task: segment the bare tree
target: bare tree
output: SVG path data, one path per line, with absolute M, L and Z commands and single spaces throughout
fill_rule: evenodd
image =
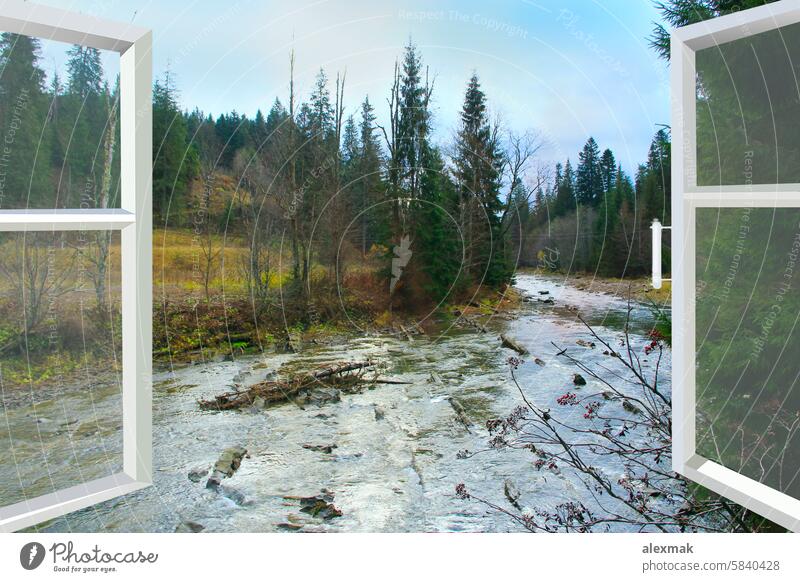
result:
M 47 313 L 57 298 L 70 290 L 69 281 L 73 273 L 75 263 L 76 253 L 70 250 L 66 251 L 61 250 L 60 234 L 44 232 L 28 232 L 12 235 L 12 239 L 6 243 L 0 256 L 0 275 L 9 286 L 13 304 L 18 311 L 20 320 L 18 334 L 0 346 L 0 353 L 15 349 L 24 343 L 30 334 L 34 333 L 45 320 Z M 57 254 L 68 253 L 67 260 L 57 261 Z
M 233 165 L 240 178 L 240 184 L 247 192 L 247 196 L 243 196 L 243 223 L 248 239 L 248 253 L 243 259 L 244 278 L 251 300 L 260 308 L 267 305 L 270 283 L 273 272 L 273 244 L 280 218 L 279 196 L 274 195 L 275 191 L 285 189 L 287 178 L 285 173 L 276 175 L 272 169 L 268 152 L 262 152 L 262 155 L 237 155 Z
M 536 163 L 537 156 L 544 144 L 540 134 L 534 130 L 528 130 L 519 133 L 512 131 L 507 131 L 504 148 L 505 152 L 504 177 L 508 187 L 508 193 L 502 213 L 503 234 L 507 233 L 513 223 L 512 215 L 518 205 L 523 204 L 530 204 L 531 199 L 535 192 L 546 184 L 549 174 L 545 167 Z
M 570 349 L 557 346 L 558 354 L 603 387 L 599 392 L 583 395 L 569 391 L 557 398 L 553 408 L 531 402 L 515 373 L 522 360 L 509 358 L 511 377 L 524 402 L 507 417 L 486 422 L 491 437 L 488 450 L 475 452 L 463 451 L 460 456 L 467 457 L 494 449 L 510 448 L 528 450 L 535 457 L 534 466 L 538 471 L 569 472 L 583 483 L 592 500 L 591 504 L 575 500 L 549 507 L 538 507 L 529 513 L 521 513 L 518 507 L 506 508 L 471 494 L 464 483 L 457 486 L 456 493 L 460 498 L 474 500 L 508 516 L 527 530 L 548 532 L 608 530 L 614 527 L 643 531 L 750 531 L 744 510 L 718 497 L 698 497 L 686 481 L 671 471 L 671 397 L 658 380 L 664 352 L 664 338 L 655 330 L 643 349 L 656 360 L 651 373 L 644 368 L 629 335 L 627 325 L 619 342 L 606 341 L 591 326 L 581 319 L 594 340 L 617 365 L 587 366 L 571 354 Z M 574 415 L 559 415 L 555 409 L 581 407 L 585 424 L 565 419 Z M 617 476 L 596 466 L 601 459 L 622 467 L 622 474 Z

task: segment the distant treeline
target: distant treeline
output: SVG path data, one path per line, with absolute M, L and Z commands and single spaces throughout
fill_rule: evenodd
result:
M 521 220 L 523 225 L 522 264 L 569 271 L 586 271 L 613 277 L 640 275 L 649 272 L 651 261 L 651 225 L 653 218 L 669 225 L 670 207 L 670 140 L 668 130 L 662 129 L 655 134 L 645 163 L 640 165 L 633 180 L 624 172 L 610 149 L 601 152 L 595 140 L 590 137 L 579 154 L 577 168 L 573 168 L 571 161 L 556 165 L 553 182 L 546 189 L 538 190 L 531 205 L 524 210 Z M 665 237 L 664 264 L 669 269 L 668 237 Z
M 386 124 L 379 125 L 371 99 L 365 96 L 357 108 L 345 106 L 346 75 L 338 74 L 332 79 L 321 69 L 306 100 L 296 94 L 291 55 L 286 99 L 275 98 L 269 110 L 249 118 L 234 111 L 216 116 L 182 109 L 170 73 L 155 81 L 153 97 L 153 204 L 156 227 L 192 228 L 198 235 L 208 271 L 216 254 L 212 241 L 223 232 L 247 242 L 249 258 L 240 270 L 253 299 L 267 301 L 276 276 L 288 276 L 289 287 L 303 306 L 318 286 L 342 285 L 353 272 L 368 266 L 377 284 L 392 278 L 392 265 L 403 264 L 391 298 L 394 305 L 431 303 L 463 297 L 482 286 L 502 288 L 520 265 L 595 272 L 618 276 L 644 273 L 649 261 L 649 223 L 654 217 L 666 222 L 669 199 L 669 137 L 665 129 L 656 134 L 647 160 L 632 181 L 619 167 L 611 150 L 601 152 L 591 137 L 579 155 L 576 169 L 569 160 L 550 173 L 536 161 L 541 142 L 534 130 L 506 128 L 493 117 L 477 74 L 467 80 L 458 126 L 450 143 L 434 142 L 434 75 L 424 66 L 418 49 L 411 43 L 395 66 L 388 90 Z M 5 207 L 100 207 L 116 205 L 119 193 L 118 89 L 106 83 L 98 50 L 76 46 L 69 50 L 66 80 L 55 75 L 46 87 L 37 39 L 5 33 L 0 42 L 0 121 L 5 132 L 13 132 L 14 148 L 5 158 L 0 204 Z M 233 191 L 222 192 L 215 185 L 220 174 L 232 178 Z

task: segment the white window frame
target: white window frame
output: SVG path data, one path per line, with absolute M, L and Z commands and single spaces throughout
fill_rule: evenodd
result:
M 121 206 L 117 209 L 44 209 L 0 210 L 0 231 L 119 230 L 121 239 L 121 270 L 123 463 L 122 472 L 0 508 L 0 532 L 15 531 L 148 486 L 152 483 L 152 438 L 151 434 L 152 382 L 152 78 L 151 31 L 139 27 L 16 0 L 0 1 L 0 31 L 9 32 L 118 52 L 120 56 Z
M 800 184 L 782 184 L 727 186 L 697 186 L 696 116 L 696 77 L 695 56 L 697 51 L 800 22 L 800 0 L 784 0 L 677 29 L 671 35 L 672 138 L 672 212 L 673 260 L 672 264 L 673 384 L 673 471 L 753 511 L 790 530 L 800 531 L 800 500 L 785 494 L 703 457 L 696 452 L 695 348 L 695 209 L 702 207 L 800 207 Z

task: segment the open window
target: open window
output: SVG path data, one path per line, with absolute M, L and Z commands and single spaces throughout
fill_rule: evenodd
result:
M 151 32 L 142 28 L 19 1 L 4 1 L 0 6 L 0 26 L 8 58 L 0 64 L 0 89 L 3 99 L 0 133 L 0 306 L 3 311 L 0 329 L 0 442 L 7 462 L 0 477 L 0 531 L 18 530 L 144 487 L 151 483 L 151 419 L 152 233 L 151 200 L 152 147 L 151 96 L 152 75 Z M 33 90 L 25 85 L 31 78 L 15 69 L 26 43 L 39 48 L 42 43 L 68 43 L 78 57 L 83 46 L 108 52 L 118 63 L 118 81 L 93 79 L 105 91 L 93 100 L 76 89 L 70 99 L 59 99 L 58 80 L 50 79 L 52 90 L 40 78 Z M 72 405 L 78 396 L 89 401 L 90 419 Z M 36 366 L 29 356 L 38 347 L 50 367 Z M 84 356 L 67 358 L 64 352 L 79 343 Z M 86 144 L 92 152 L 81 160 Z M 73 368 L 58 365 L 67 359 Z
M 673 100 L 672 213 L 673 345 L 673 470 L 789 529 L 800 531 L 800 130 L 800 2 L 787 0 L 686 27 L 673 31 L 671 65 Z

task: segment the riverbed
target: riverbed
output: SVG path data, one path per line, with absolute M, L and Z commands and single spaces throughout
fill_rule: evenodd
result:
M 590 340 L 578 313 L 602 336 L 619 341 L 629 305 L 619 297 L 577 289 L 565 281 L 521 273 L 515 286 L 529 298 L 513 317 L 500 316 L 487 324 L 487 333 L 452 325 L 444 334 L 408 337 L 362 335 L 329 345 L 307 345 L 295 353 L 270 353 L 159 371 L 154 377 L 153 428 L 154 452 L 154 486 L 41 525 L 40 531 L 172 532 L 188 522 L 208 532 L 337 531 L 350 532 L 520 531 L 511 518 L 455 496 L 455 486 L 463 482 L 472 493 L 511 510 L 503 488 L 509 480 L 519 491 L 521 509 L 549 508 L 569 500 L 591 502 L 591 495 L 575 475 L 536 471 L 529 451 L 493 450 L 466 458 L 458 452 L 487 449 L 486 420 L 507 416 L 522 400 L 511 380 L 507 360 L 516 353 L 500 346 L 499 334 L 508 334 L 530 350 L 516 373 L 528 399 L 548 408 L 571 386 L 575 367 L 557 353 L 565 347 L 589 366 L 610 364 L 601 346 L 577 345 L 577 340 Z M 328 362 L 369 359 L 380 363 L 382 376 L 403 384 L 377 384 L 359 393 L 341 395 L 341 401 L 302 406 L 292 404 L 227 412 L 200 411 L 197 400 L 295 370 L 309 370 Z M 47 415 L 48 439 L 70 453 L 55 469 L 82 467 L 71 479 L 95 477 L 116 469 L 120 459 L 119 427 L 110 420 L 118 413 L 118 394 L 93 391 L 73 393 L 64 405 L 64 420 L 77 419 L 89 428 L 80 436 L 73 430 L 56 430 L 62 423 L 56 405 Z M 188 474 L 208 470 L 226 448 L 241 445 L 249 451 L 237 472 L 216 491 L 205 488 L 206 478 L 191 480 Z M 633 304 L 630 329 L 632 348 L 642 349 L 654 318 L 644 305 Z M 330 496 L 342 516 L 327 520 L 301 512 L 298 497 Z M 0 472 L 20 472 L 20 463 L 5 457 Z M 669 386 L 669 353 L 658 382 L 667 391 Z M 43 424 L 39 422 L 27 434 L 33 452 Z M 54 467 L 36 481 L 46 491 Z M 610 461 L 604 461 L 609 474 L 622 470 Z M 25 409 L 14 409 L 14 418 L 31 416 Z M 602 388 L 589 377 L 585 391 Z M 42 467 L 24 465 L 24 472 L 43 472 Z M 570 421 L 584 422 L 577 406 Z

